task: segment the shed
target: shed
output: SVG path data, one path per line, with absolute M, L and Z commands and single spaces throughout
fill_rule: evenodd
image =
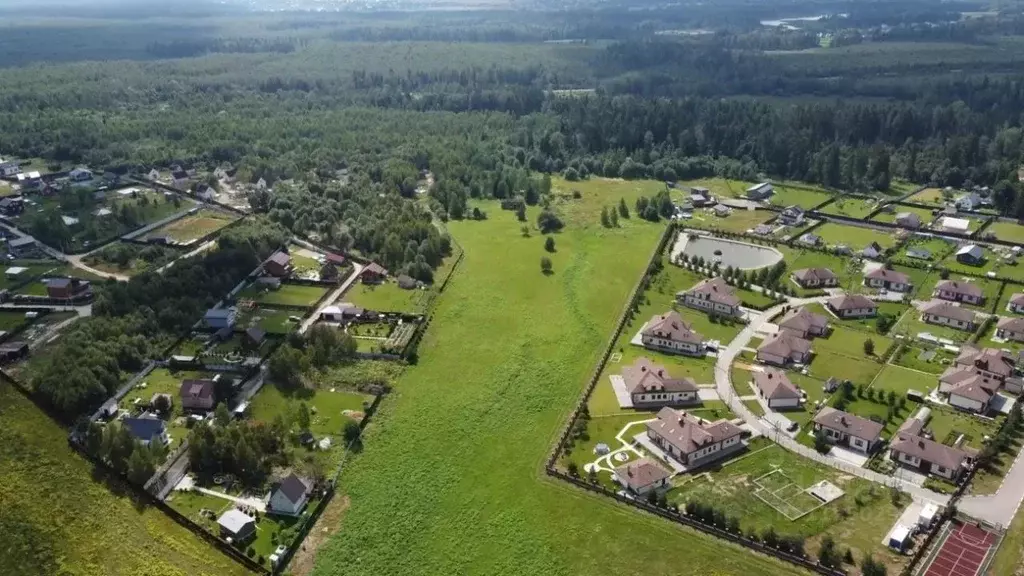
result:
M 938 507 L 935 503 L 929 502 L 924 505 L 924 506 L 920 513 L 918 521 L 918 525 L 923 528 L 926 529 L 930 527 L 938 513 Z
M 19 277 L 29 269 L 22 267 L 16 266 L 12 266 L 5 271 L 5 276 L 10 279 L 14 279 Z
M 887 538 L 887 546 L 892 549 L 902 552 L 910 538 L 910 529 L 902 524 L 897 524 L 890 533 Z

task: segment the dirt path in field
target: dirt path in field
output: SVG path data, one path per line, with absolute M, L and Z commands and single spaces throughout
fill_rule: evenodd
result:
M 304 540 L 300 548 L 294 555 L 288 567 L 288 571 L 295 576 L 306 576 L 312 572 L 315 564 L 316 553 L 319 547 L 331 537 L 340 528 L 341 518 L 350 505 L 350 500 L 348 495 L 336 497 L 330 502 Z

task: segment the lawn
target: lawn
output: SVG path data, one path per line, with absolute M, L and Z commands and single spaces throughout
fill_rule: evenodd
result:
M 875 344 L 874 355 L 882 354 L 892 342 L 888 337 L 877 334 L 866 334 L 861 331 L 835 325 L 828 338 L 814 338 L 812 349 L 815 354 L 809 367 L 810 375 L 819 380 L 826 380 L 830 377 L 851 381 L 855 384 L 869 384 L 881 369 L 882 365 L 877 362 L 874 357 L 867 356 L 864 351 L 864 342 L 870 338 Z
M 256 285 L 250 285 L 240 291 L 237 296 L 237 300 L 252 300 L 260 305 L 271 306 L 277 305 L 292 306 L 312 306 L 329 291 L 322 286 L 311 286 L 292 284 L 282 284 L 279 289 L 261 288 Z
M 757 183 L 721 178 L 710 178 L 677 183 L 676 191 L 673 192 L 673 199 L 678 193 L 680 201 L 684 197 L 688 198 L 689 192 L 691 187 L 703 187 L 708 188 L 712 195 L 717 197 L 736 198 L 745 198 L 745 191 Z
M 746 400 L 742 403 L 756 416 L 762 416 L 765 412 L 763 407 L 758 400 Z
M 822 213 L 861 219 L 866 217 L 878 207 L 877 202 L 873 199 L 867 199 L 855 197 L 848 197 L 840 196 L 834 202 L 820 209 Z
M 963 342 L 970 338 L 973 333 L 968 331 L 959 330 L 948 326 L 926 323 L 920 320 L 921 314 L 918 310 L 910 310 L 894 327 L 890 334 L 900 334 L 905 336 L 911 342 L 916 341 L 919 333 L 927 333 L 939 338 L 949 339 L 955 342 Z
M 178 243 L 186 244 L 216 231 L 233 222 L 236 218 L 220 211 L 208 209 L 202 209 L 196 213 L 189 215 L 149 232 L 146 238 L 165 236 Z
M 4 425 L 0 427 L 0 533 L 5 534 L 4 566 L 23 568 L 17 573 L 34 575 L 69 574 L 144 574 L 163 576 L 186 574 L 215 576 L 250 574 L 241 567 L 157 510 L 132 501 L 123 486 L 116 486 L 113 491 L 99 479 L 102 475 L 68 448 L 66 431 L 51 421 L 8 385 L 0 383 L 0 403 Z
M 617 207 L 620 200 L 624 200 L 630 212 L 631 218 L 620 218 L 618 231 L 627 231 L 637 227 L 645 227 L 647 223 L 635 215 L 636 200 L 641 196 L 650 198 L 667 189 L 664 182 L 655 180 L 634 180 L 628 181 L 596 177 L 582 181 L 570 182 L 560 177 L 552 177 L 552 186 L 555 196 L 552 205 L 563 218 L 567 225 L 579 228 L 613 232 L 602 227 L 600 221 L 601 208 Z M 487 208 L 482 204 L 480 208 L 495 218 L 503 216 L 513 217 L 511 212 L 503 211 L 497 205 L 489 204 Z M 674 199 L 681 200 L 684 189 L 688 195 L 688 188 L 679 188 L 670 192 Z M 573 192 L 579 192 L 580 198 L 574 198 Z M 537 244 L 544 241 L 536 238 Z
M 716 216 L 710 209 L 695 210 L 691 219 L 682 221 L 685 227 L 708 230 L 719 230 L 737 233 L 744 233 L 769 220 L 774 217 L 774 213 L 761 210 L 733 210 L 729 216 L 723 217 Z
M 995 436 L 1001 424 L 1002 418 L 994 420 L 983 420 L 969 414 L 946 408 L 931 406 L 931 417 L 927 425 L 928 429 L 932 431 L 935 440 L 942 443 L 951 444 L 955 437 L 963 434 L 966 439 L 963 446 L 981 450 L 984 436 Z
M 926 188 L 909 197 L 906 201 L 921 204 L 928 204 L 938 206 L 943 206 L 945 202 L 943 195 L 942 190 L 938 188 Z
M 906 344 L 893 360 L 894 364 L 920 372 L 931 374 L 941 374 L 955 359 L 957 354 L 935 346 L 917 344 L 912 346 Z
M 310 430 L 317 436 L 332 436 L 340 439 L 345 423 L 351 420 L 361 420 L 361 414 L 369 404 L 373 402 L 373 396 L 352 391 L 337 389 L 333 392 L 328 389 L 315 390 L 307 389 L 293 393 L 286 393 L 276 386 L 269 384 L 264 386 L 251 402 L 251 415 L 254 420 L 269 423 L 278 415 L 284 416 L 286 422 L 292 421 L 298 413 L 300 404 L 305 403 L 310 408 L 312 416 Z
M 857 291 L 862 284 L 863 273 L 861 267 L 855 264 L 852 259 L 836 255 L 810 250 L 797 252 L 795 257 L 787 254 L 785 259 L 787 263 L 787 274 L 803 269 L 820 267 L 829 269 L 839 277 L 840 287 L 850 291 Z M 800 288 L 797 284 L 790 282 L 790 287 L 796 287 L 802 295 L 810 291 Z
M 981 288 L 985 299 L 982 305 L 978 306 L 970 305 L 963 303 L 960 305 L 977 311 L 986 312 L 990 312 L 996 304 L 996 299 L 999 298 L 999 294 L 1002 282 L 983 278 L 966 277 L 961 274 L 951 273 L 948 280 L 958 282 L 971 283 Z M 929 299 L 931 298 L 937 284 L 942 281 L 941 277 L 937 274 L 933 274 L 928 276 L 927 280 L 918 286 L 917 294 L 919 299 Z
M 255 325 L 269 333 L 280 334 L 287 334 L 298 328 L 300 322 L 293 319 L 301 318 L 302 314 L 292 310 L 278 310 L 273 308 L 254 307 L 240 310 L 238 317 L 238 325 L 244 329 Z
M 994 221 L 983 231 L 986 233 L 993 233 L 1000 240 L 1016 243 L 1024 244 L 1024 225 L 1014 222 Z
M 887 209 L 875 215 L 870 219 L 873 221 L 888 223 L 895 223 L 897 215 L 900 213 L 907 212 L 917 214 L 920 218 L 922 223 L 921 228 L 927 227 L 934 217 L 930 209 L 914 207 L 915 206 L 905 206 L 897 204 L 891 204 Z
M 430 293 L 426 290 L 405 290 L 399 287 L 396 282 L 389 282 L 379 285 L 369 285 L 358 283 L 349 289 L 340 299 L 370 310 L 390 312 L 419 313 L 424 312 L 429 301 Z
M 873 338 L 878 335 L 877 324 L 878 318 L 874 317 L 851 319 L 841 319 L 831 314 L 823 304 L 813 303 L 805 306 L 809 311 L 827 316 L 831 325 L 863 332 Z M 902 303 L 890 302 L 877 302 L 879 316 L 888 315 L 892 317 L 894 323 L 899 320 L 906 311 L 911 307 Z
M 49 263 L 25 264 L 19 264 L 15 263 L 7 266 L 0 266 L 0 289 L 10 289 L 16 286 L 27 283 L 43 274 L 60 266 L 56 261 Z M 6 271 L 13 267 L 21 267 L 28 269 L 12 278 L 6 275 Z
M 829 223 L 818 228 L 813 232 L 820 236 L 826 245 L 831 246 L 842 244 L 846 245 L 855 251 L 859 251 L 873 242 L 877 243 L 884 249 L 895 245 L 896 241 L 893 235 L 868 228 Z
M 807 210 L 809 210 L 829 200 L 833 195 L 823 190 L 812 190 L 804 188 L 799 188 L 773 184 L 775 194 L 769 199 L 769 203 L 784 207 L 792 205 L 797 205 Z
M 887 400 L 883 400 L 876 394 L 876 401 L 870 399 L 857 397 L 846 405 L 845 411 L 858 416 L 884 424 L 882 433 L 883 437 L 890 438 L 904 421 L 915 413 L 919 405 L 914 402 L 906 402 L 903 408 L 899 410 L 892 420 L 885 421 L 890 409 Z M 839 396 L 833 397 L 832 406 L 837 401 Z
M 111 274 L 133 276 L 154 268 L 158 268 L 170 263 L 183 254 L 181 250 L 169 246 L 157 245 L 142 246 L 128 243 L 115 242 L 88 256 L 82 260 L 90 267 Z M 87 273 L 82 270 L 76 269 L 76 273 Z
M 432 323 L 419 349 L 419 362 L 408 368 L 364 435 L 367 450 L 346 464 L 332 507 L 349 502 L 342 529 L 335 531 L 316 556 L 318 573 L 376 574 L 507 573 L 528 574 L 576 573 L 635 574 L 640 562 L 647 571 L 669 573 L 684 565 L 694 572 L 714 572 L 721 576 L 793 573 L 792 567 L 650 516 L 631 512 L 610 500 L 545 478 L 538 470 L 593 370 L 628 295 L 642 272 L 664 226 L 633 221 L 621 229 L 602 229 L 598 223 L 588 225 L 591 232 L 570 224 L 557 236 L 558 251 L 551 255 L 555 273 L 544 277 L 537 266 L 543 252 L 541 239 L 523 237 L 515 217 L 506 215 L 482 221 L 452 221 L 447 228 L 465 249 L 465 260 L 435 308 Z M 605 197 L 589 197 L 578 208 L 591 211 L 617 202 L 622 195 L 613 187 Z M 502 215 L 496 201 L 476 203 L 490 215 Z M 539 210 L 531 206 L 527 217 L 534 222 Z M 631 190 L 636 184 L 622 181 L 621 190 Z M 609 274 L 609 262 L 615 262 L 615 274 Z
M 25 317 L 25 312 L 3 310 L 5 311 L 0 311 L 0 331 L 7 332 L 11 332 L 19 328 L 30 321 Z
M 894 257 L 894 260 L 905 260 L 911 262 L 915 262 L 919 264 L 924 263 L 941 261 L 956 249 L 956 242 L 939 237 L 931 237 L 916 235 L 911 235 L 905 244 Z M 908 249 L 913 248 L 928 250 L 931 254 L 931 258 L 926 260 L 914 258 L 910 258 L 906 253 Z
M 984 276 L 991 271 L 996 271 L 997 268 L 1007 268 L 1007 272 L 997 273 L 1000 276 L 1016 278 L 1015 269 L 1020 270 L 1020 279 L 1024 280 L 1024 267 L 1016 266 L 1000 266 L 999 259 L 997 255 L 987 246 L 978 244 L 983 248 L 985 256 L 985 260 L 982 265 L 978 266 L 964 264 L 957 261 L 955 255 L 955 251 L 940 262 L 940 266 L 944 267 L 955 273 L 962 273 L 974 276 Z

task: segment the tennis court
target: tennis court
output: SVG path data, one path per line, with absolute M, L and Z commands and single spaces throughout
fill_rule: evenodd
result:
M 946 537 L 923 572 L 923 576 L 977 576 L 983 573 L 983 569 L 987 564 L 996 547 L 998 537 L 995 533 L 987 531 L 976 525 L 954 521 L 951 525 Z

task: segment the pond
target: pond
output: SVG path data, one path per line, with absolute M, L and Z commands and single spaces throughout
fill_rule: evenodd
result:
M 691 238 L 685 233 L 681 233 L 672 251 L 673 258 L 682 253 L 692 258 L 703 257 L 705 261 L 712 262 L 719 261 L 722 268 L 730 266 L 744 270 L 755 269 L 771 266 L 782 260 L 783 256 L 779 251 L 771 247 L 712 237 L 698 236 Z

